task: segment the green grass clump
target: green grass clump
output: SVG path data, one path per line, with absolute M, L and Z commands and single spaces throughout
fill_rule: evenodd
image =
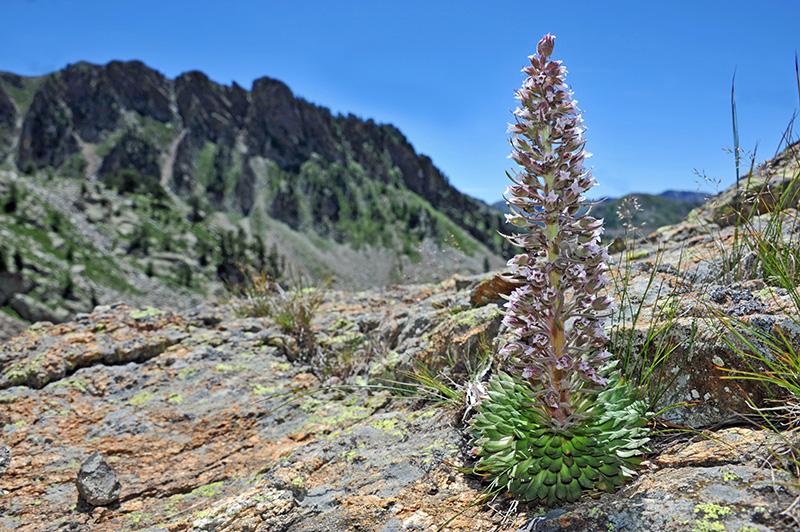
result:
M 286 290 L 265 273 L 250 273 L 247 281 L 241 286 L 235 288 L 240 292 L 235 304 L 237 315 L 248 317 L 267 317 L 272 319 L 280 329 L 291 337 L 294 345 L 284 347 L 285 354 L 292 360 L 310 361 L 315 358 L 319 350 L 316 334 L 312 326 L 312 321 L 324 300 L 323 290 L 313 287 L 298 287 Z
M 622 250 L 619 256 L 618 268 L 611 271 L 613 286 L 619 302 L 612 316 L 609 351 L 614 354 L 619 363 L 620 374 L 632 385 L 633 392 L 646 403 L 648 411 L 665 411 L 681 404 L 662 405 L 662 399 L 668 394 L 679 374 L 664 370 L 676 364 L 667 364 L 682 352 L 685 359 L 690 359 L 695 343 L 697 328 L 694 323 L 684 336 L 678 332 L 679 318 L 683 317 L 685 298 L 683 287 L 678 284 L 671 285 L 657 275 L 660 266 L 663 262 L 663 252 L 656 251 L 643 291 L 633 291 L 635 259 Z M 675 266 L 675 275 L 682 274 L 683 256 Z M 656 301 L 646 313 L 646 301 Z

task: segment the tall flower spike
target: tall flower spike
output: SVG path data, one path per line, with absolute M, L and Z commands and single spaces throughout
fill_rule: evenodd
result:
M 583 195 L 594 183 L 590 171 L 586 170 L 582 118 L 565 80 L 566 70 L 559 61 L 550 60 L 556 38 L 548 34 L 537 44 L 537 52 L 523 70 L 527 77 L 516 95 L 520 102 L 511 128 L 512 159 L 520 166 L 505 194 L 510 210 L 507 220 L 521 231 L 506 237 L 523 251 L 507 262 L 512 273 L 525 281 L 507 300 L 504 321 L 511 337 L 500 353 L 513 374 L 497 372 L 490 381 L 487 394 L 470 424 L 475 439 L 476 473 L 492 479 L 492 489 L 506 489 L 520 499 L 553 503 L 577 500 L 584 489 L 613 489 L 633 475 L 647 440 L 643 405 L 613 369 L 603 325 L 612 300 L 604 295 L 607 252 L 600 244 L 603 222 L 590 216 Z
M 512 273 L 528 282 L 515 291 L 507 302 L 505 323 L 513 336 L 502 352 L 511 356 L 512 362 L 544 397 L 552 420 L 562 426 L 569 426 L 579 420 L 575 395 L 582 392 L 598 391 L 608 384 L 601 371 L 606 364 L 604 346 L 608 342 L 602 328 L 611 299 L 598 294 L 608 284 L 605 277 L 607 252 L 599 243 L 603 222 L 585 214 L 587 205 L 582 195 L 594 184 L 590 171 L 584 168 L 584 161 L 589 155 L 584 149 L 582 118 L 565 80 L 566 70 L 560 62 L 548 59 L 554 48 L 555 37 L 548 34 L 538 43 L 537 52 L 523 70 L 527 77 L 517 95 L 520 102 L 515 114 L 516 122 L 512 127 L 512 158 L 521 167 L 506 195 L 511 212 L 510 221 L 525 231 L 506 237 L 512 243 L 525 251 L 508 262 Z

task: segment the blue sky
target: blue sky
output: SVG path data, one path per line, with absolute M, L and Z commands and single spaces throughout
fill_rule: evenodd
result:
M 571 71 L 569 79 L 584 111 L 593 166 L 600 184 L 595 195 L 616 195 L 633 191 L 657 192 L 668 188 L 698 190 L 694 167 L 730 185 L 733 178 L 733 160 L 723 149 L 732 146 L 729 99 L 731 74 L 737 69 L 737 101 L 743 148 L 759 145 L 759 156 L 773 154 L 782 131 L 799 105 L 792 57 L 800 45 L 800 2 L 796 0 L 643 2 L 639 1 L 508 2 L 498 1 L 302 1 L 3 0 L 0 6 L 0 69 L 28 75 L 46 73 L 78 60 L 140 59 L 170 76 L 199 68 L 221 83 L 235 80 L 248 88 L 252 80 L 264 74 L 283 80 L 300 96 L 338 110 L 397 124 L 419 151 L 429 155 L 459 189 L 486 200 L 498 200 L 505 186 L 504 170 L 510 167 L 505 129 L 514 105 L 513 92 L 521 82 L 520 69 L 542 33 L 557 34 L 556 53 Z

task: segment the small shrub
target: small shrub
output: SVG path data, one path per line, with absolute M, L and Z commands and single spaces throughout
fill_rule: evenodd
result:
M 323 290 L 312 287 L 302 287 L 286 290 L 264 273 L 250 274 L 247 282 L 239 288 L 240 294 L 237 302 L 235 303 L 237 314 L 248 317 L 267 317 L 272 319 L 281 330 L 293 339 L 293 345 L 284 346 L 286 357 L 293 361 L 311 362 L 318 358 L 319 349 L 312 323 L 313 318 L 324 300 Z
M 65 299 L 75 299 L 75 287 L 74 282 L 71 276 L 67 273 L 65 276 L 61 292 L 61 296 Z
M 2 209 L 4 213 L 9 214 L 16 212 L 20 199 L 20 194 L 16 183 L 12 182 L 10 185 L 9 190 L 7 196 L 3 199 Z
M 109 187 L 114 189 L 121 194 L 133 194 L 137 193 L 151 196 L 156 200 L 163 200 L 169 197 L 160 182 L 158 176 L 140 173 L 137 169 L 125 167 L 104 177 L 104 181 Z
M 13 259 L 15 271 L 21 273 L 25 267 L 25 263 L 21 253 L 17 248 L 13 255 Z

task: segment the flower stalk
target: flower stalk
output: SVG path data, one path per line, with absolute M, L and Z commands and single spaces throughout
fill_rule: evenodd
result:
M 603 222 L 590 216 L 583 195 L 595 182 L 586 168 L 582 118 L 565 80 L 566 70 L 559 61 L 551 60 L 555 37 L 546 34 L 523 71 L 527 76 L 516 97 L 520 100 L 511 129 L 512 158 L 521 168 L 512 175 L 506 198 L 511 211 L 507 220 L 521 229 L 506 238 L 523 251 L 508 262 L 512 275 L 526 281 L 509 296 L 504 320 L 511 338 L 500 351 L 512 373 L 501 370 L 494 374 L 469 426 L 475 442 L 472 455 L 478 458 L 473 472 L 491 480 L 490 489 L 506 490 L 518 499 L 549 504 L 578 500 L 584 490 L 613 490 L 634 475 L 648 440 L 644 406 L 614 368 L 603 327 L 612 299 L 601 294 L 606 286 L 607 250 L 599 244 Z
M 507 303 L 504 322 L 513 337 L 501 351 L 538 393 L 547 412 L 556 425 L 566 428 L 581 420 L 581 396 L 600 392 L 608 383 L 602 372 L 610 355 L 604 348 L 608 341 L 603 327 L 611 299 L 599 294 L 607 284 L 606 276 L 608 253 L 600 244 L 603 222 L 589 215 L 583 194 L 595 184 L 590 171 L 583 166 L 590 154 L 585 150 L 583 119 L 565 79 L 567 71 L 560 61 L 550 60 L 556 38 L 548 33 L 537 45 L 537 54 L 529 56 L 530 64 L 522 70 L 527 76 L 516 96 L 519 101 L 514 124 L 510 125 L 512 152 L 510 157 L 519 165 L 519 170 L 509 175 L 512 182 L 505 195 L 510 211 L 506 219 L 522 231 L 505 237 L 514 245 L 524 250 L 508 262 L 511 273 L 527 282 L 512 293 Z

